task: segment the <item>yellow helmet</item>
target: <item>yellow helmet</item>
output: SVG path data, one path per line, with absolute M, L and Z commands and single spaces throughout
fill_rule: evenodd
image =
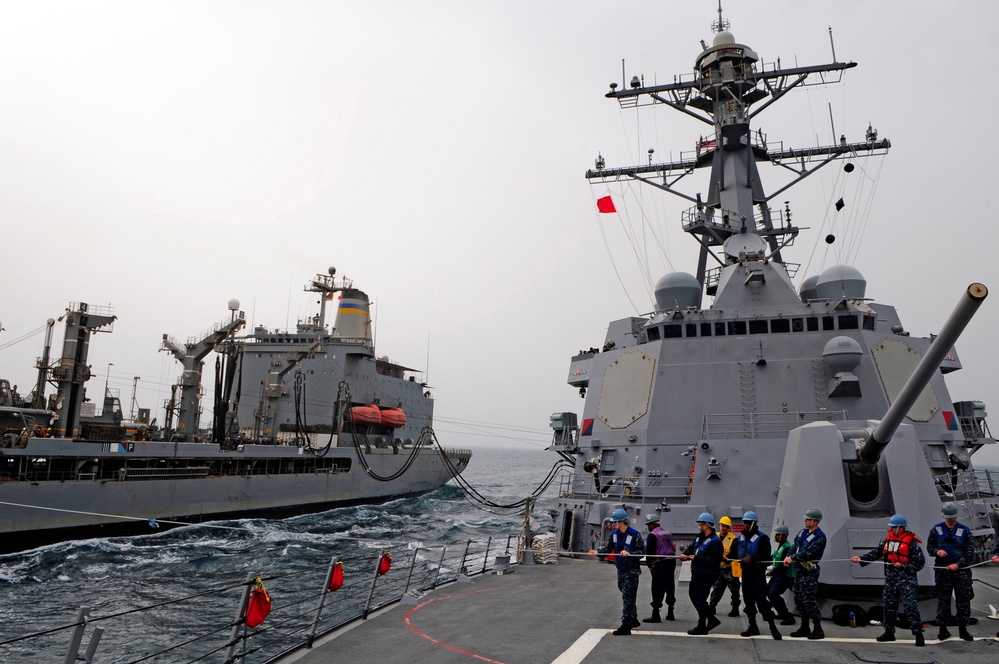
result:
M 723 516 L 719 521 L 720 526 L 721 525 L 732 526 L 732 522 L 729 516 Z

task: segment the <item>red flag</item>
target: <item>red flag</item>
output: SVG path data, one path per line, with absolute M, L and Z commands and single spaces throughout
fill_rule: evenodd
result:
M 610 195 L 597 199 L 597 205 L 599 213 L 616 213 L 616 208 Z

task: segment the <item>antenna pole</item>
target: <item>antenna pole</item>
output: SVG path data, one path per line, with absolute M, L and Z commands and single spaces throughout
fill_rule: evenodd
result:
M 835 54 L 835 48 L 831 26 L 830 25 L 828 29 L 829 35 L 833 62 L 837 62 Z

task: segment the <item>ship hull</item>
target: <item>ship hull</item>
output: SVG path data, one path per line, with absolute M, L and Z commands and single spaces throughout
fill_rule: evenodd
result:
M 465 469 L 471 453 L 467 451 L 446 450 L 447 463 L 436 448 L 328 448 L 323 456 L 298 447 L 249 445 L 230 451 L 199 443 L 93 443 L 31 438 L 25 448 L 2 450 L 3 479 L 0 483 L 0 551 L 24 550 L 41 544 L 78 538 L 151 532 L 150 519 L 155 519 L 157 527 L 243 517 L 282 517 L 365 503 L 376 503 L 424 494 L 443 486 L 455 473 Z M 400 476 L 387 480 L 408 465 Z

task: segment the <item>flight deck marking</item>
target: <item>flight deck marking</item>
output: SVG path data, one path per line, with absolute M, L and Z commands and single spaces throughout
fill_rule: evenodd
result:
M 590 629 L 583 633 L 564 653 L 554 660 L 551 664 L 580 664 L 587 657 L 603 638 L 612 632 L 607 629 Z M 632 631 L 631 635 L 685 638 L 709 638 L 735 640 L 744 642 L 753 639 L 771 639 L 770 635 L 761 635 L 754 637 L 743 637 L 737 634 L 720 634 L 692 635 L 682 632 L 643 631 Z M 876 644 L 876 640 L 869 638 L 827 637 L 823 641 L 838 643 Z M 790 639 L 791 643 L 797 642 L 806 643 L 805 639 Z M 927 640 L 928 645 L 941 642 Z M 907 641 L 901 641 L 898 645 L 907 645 Z
M 508 590 L 531 587 L 536 587 L 544 584 L 532 583 L 509 587 L 487 588 L 460 593 L 456 593 L 428 600 L 410 609 L 404 616 L 404 622 L 409 629 L 419 636 L 435 644 L 455 652 L 492 664 L 504 664 L 504 663 L 460 648 L 431 637 L 413 624 L 411 617 L 421 608 L 443 600 L 498 590 Z M 550 584 L 549 587 L 595 583 L 594 581 L 577 582 Z M 590 630 L 599 632 L 602 630 Z

